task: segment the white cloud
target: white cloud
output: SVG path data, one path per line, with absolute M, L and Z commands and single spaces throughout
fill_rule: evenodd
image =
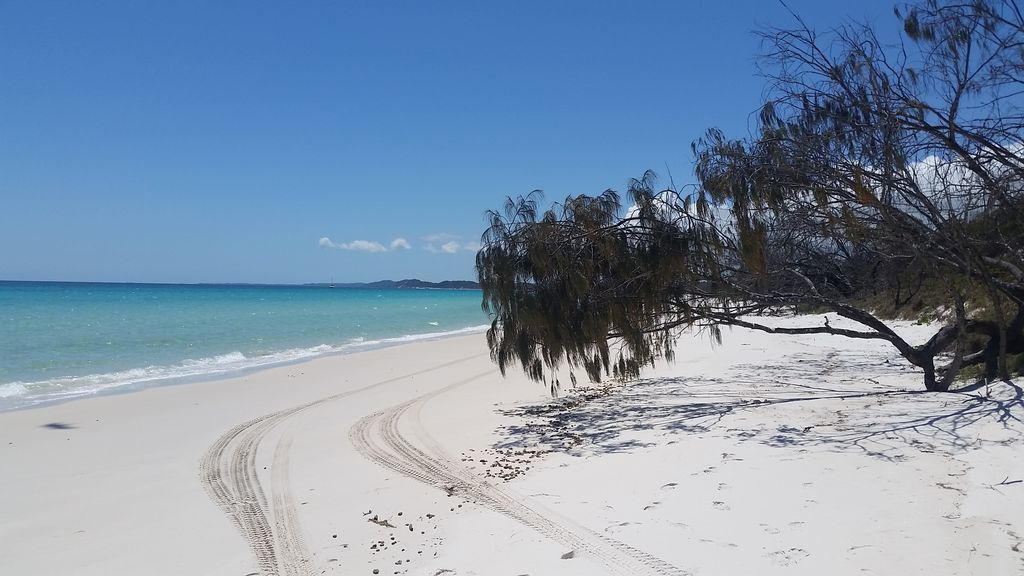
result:
M 460 236 L 448 233 L 434 233 L 420 238 L 427 243 L 421 246 L 425 251 L 436 253 L 454 254 L 463 251 L 476 252 L 479 248 L 478 242 L 463 242 Z
M 443 242 L 447 242 L 455 240 L 459 240 L 461 237 L 457 235 L 448 233 L 441 232 L 428 235 L 421 237 L 422 240 L 431 243 Z
M 359 251 L 373 253 L 387 252 L 392 250 L 403 249 L 410 249 L 411 246 L 407 240 L 401 237 L 393 239 L 388 247 L 379 242 L 367 240 L 356 240 L 346 243 L 338 243 L 333 241 L 327 237 L 321 237 L 317 243 L 321 247 L 351 251 Z
M 374 253 L 388 251 L 387 247 L 376 241 L 359 240 L 355 240 L 351 242 L 338 245 L 341 249 L 357 251 L 364 251 Z

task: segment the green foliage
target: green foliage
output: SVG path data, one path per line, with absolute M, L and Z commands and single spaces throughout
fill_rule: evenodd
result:
M 563 362 L 597 380 L 606 375 L 628 379 L 659 357 L 671 357 L 676 327 L 699 326 L 717 340 L 722 324 L 787 334 L 826 334 L 887 340 L 924 372 L 927 389 L 944 390 L 960 367 L 984 362 L 991 373 L 995 353 L 1006 368 L 1007 355 L 1024 349 L 1024 114 L 1018 103 L 1024 66 L 1024 18 L 1013 3 L 999 0 L 950 5 L 928 0 L 908 9 L 902 23 L 915 61 L 904 51 L 890 52 L 867 26 L 841 26 L 824 49 L 821 38 L 804 26 L 766 33 L 771 86 L 752 138 L 731 140 L 714 128 L 693 146 L 698 187 L 688 195 L 673 189 L 657 191 L 652 172 L 630 184 L 628 210 L 616 192 L 570 197 L 541 213 L 539 192 L 507 202 L 504 210 L 493 212 L 476 262 L 486 310 L 494 318 L 488 334 L 491 355 L 503 371 L 516 363 L 535 380 L 547 380 Z M 871 301 L 891 299 L 892 310 L 911 309 L 921 318 L 942 307 L 952 318 L 927 343 L 912 347 L 873 312 Z M 831 311 L 860 324 L 862 329 L 766 326 L 749 316 L 782 307 Z M 958 351 L 954 361 L 937 376 L 935 356 L 948 348 Z M 968 349 L 969 337 L 982 337 L 979 350 Z
M 713 247 L 690 231 L 662 217 L 670 213 L 652 193 L 653 173 L 649 173 L 632 185 L 629 196 L 637 208 L 624 220 L 620 219 L 622 207 L 618 194 L 609 190 L 597 196 L 573 196 L 539 215 L 537 208 L 538 193 L 507 203 L 503 212 L 489 213 L 491 225 L 484 236 L 485 248 L 477 254 L 477 271 L 484 294 L 483 308 L 495 318 L 487 335 L 493 357 L 503 372 L 516 361 L 531 378 L 543 380 L 547 370 L 566 361 L 572 368 L 582 368 L 591 379 L 598 382 L 604 374 L 622 378 L 636 377 L 642 366 L 657 357 L 671 357 L 671 327 L 687 321 L 686 306 L 678 307 L 672 294 L 678 284 L 685 281 L 689 259 L 703 257 L 702 252 Z

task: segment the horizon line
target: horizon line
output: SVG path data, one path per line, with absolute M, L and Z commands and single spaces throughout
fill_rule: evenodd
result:
M 436 284 L 447 282 L 470 282 L 478 285 L 477 280 L 462 280 L 450 279 L 439 281 L 429 281 L 416 278 L 404 278 L 400 280 L 384 279 L 371 281 L 337 282 L 307 282 L 297 283 L 275 282 L 185 282 L 163 281 L 120 281 L 98 280 L 35 280 L 13 279 L 0 279 L 0 283 L 41 283 L 64 284 L 125 284 L 148 285 L 183 286 L 269 286 L 292 287 L 341 285 L 339 286 L 365 285 L 383 282 L 394 282 L 415 281 Z

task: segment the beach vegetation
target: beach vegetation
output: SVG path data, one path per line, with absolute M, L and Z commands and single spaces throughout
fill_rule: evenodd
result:
M 1015 355 L 1024 352 L 1024 141 L 1021 97 L 1024 81 L 1024 15 L 1013 0 L 949 3 L 927 0 L 896 9 L 900 42 L 883 43 L 873 25 L 845 24 L 820 35 L 794 14 L 794 27 L 762 31 L 765 96 L 751 136 L 734 139 L 713 128 L 694 143 L 695 186 L 660 186 L 653 171 L 631 181 L 624 195 L 614 191 L 574 196 L 544 208 L 539 192 L 509 199 L 502 209 L 491 211 L 476 263 L 485 309 L 494 320 L 487 334 L 491 355 L 503 372 L 514 365 L 557 390 L 562 366 L 573 380 L 580 369 L 591 379 L 632 378 L 657 359 L 671 359 L 680 329 L 694 329 L 721 340 L 723 327 L 739 327 L 782 335 L 815 334 L 886 341 L 922 372 L 926 390 L 947 391 L 963 369 L 977 365 L 981 378 L 1009 378 Z M 939 323 L 930 340 L 914 345 L 899 335 L 881 308 L 913 309 L 917 317 Z M 791 320 L 765 322 L 762 317 L 782 311 L 827 312 L 846 319 L 841 325 Z

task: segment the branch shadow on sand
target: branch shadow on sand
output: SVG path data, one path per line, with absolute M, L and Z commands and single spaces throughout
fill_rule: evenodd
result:
M 1005 444 L 1024 438 L 1024 392 L 1015 382 L 972 385 L 947 394 L 895 389 L 878 381 L 906 368 L 888 364 L 837 361 L 833 358 L 808 362 L 803 370 L 800 359 L 791 357 L 774 365 L 736 366 L 728 378 L 677 377 L 648 379 L 613 388 L 585 389 L 546 404 L 521 407 L 503 411 L 519 423 L 505 427 L 498 448 L 527 448 L 583 454 L 628 452 L 650 446 L 659 436 L 715 434 L 774 447 L 816 448 L 840 452 L 855 452 L 890 461 L 901 461 L 908 451 L 954 453 L 996 443 Z

